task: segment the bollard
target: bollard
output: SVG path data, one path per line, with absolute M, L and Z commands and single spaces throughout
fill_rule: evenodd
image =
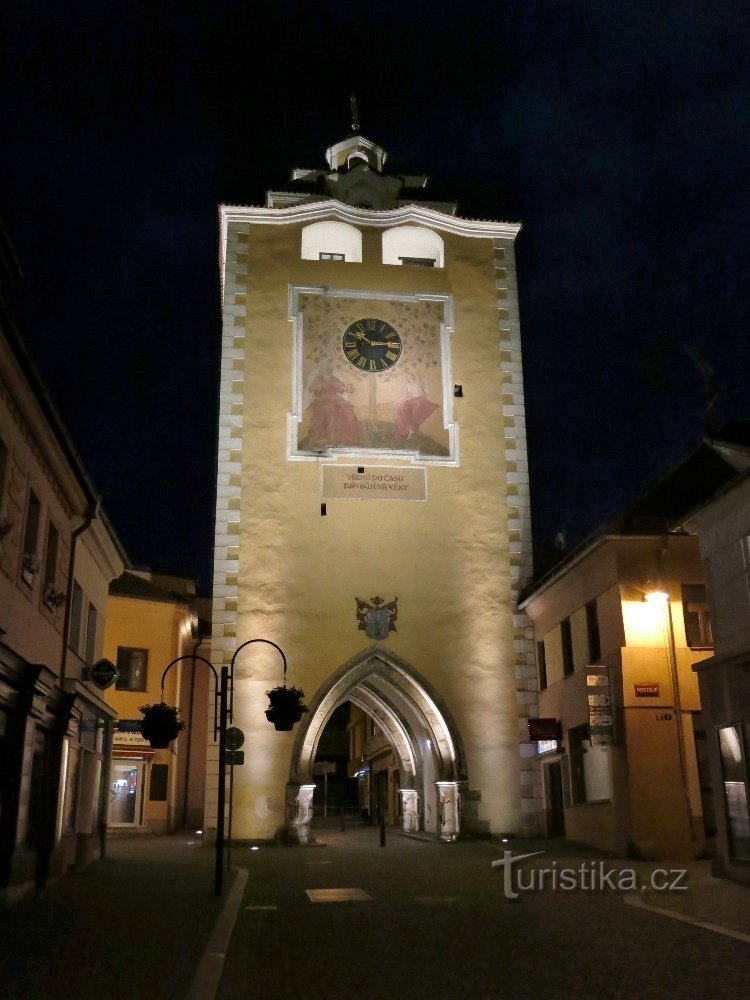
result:
M 380 814 L 380 846 L 385 848 L 386 844 L 385 819 L 385 814 Z
M 345 810 L 343 805 L 340 810 L 340 828 L 341 832 L 345 832 Z

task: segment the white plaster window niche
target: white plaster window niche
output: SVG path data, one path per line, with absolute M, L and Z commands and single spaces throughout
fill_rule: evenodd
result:
M 362 263 L 362 234 L 358 229 L 345 223 L 330 221 L 324 221 L 305 226 L 302 231 L 301 242 L 301 260 L 341 260 L 358 263 Z
M 382 238 L 382 263 L 399 266 L 444 267 L 444 242 L 438 233 L 423 227 L 409 226 L 400 226 L 384 231 Z

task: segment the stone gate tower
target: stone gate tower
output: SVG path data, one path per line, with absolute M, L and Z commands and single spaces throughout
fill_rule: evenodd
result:
M 266 207 L 220 207 L 223 326 L 212 653 L 216 665 L 228 663 L 237 647 L 250 638 L 266 638 L 286 650 L 290 683 L 304 689 L 310 709 L 292 733 L 277 733 L 265 718 L 266 690 L 282 682 L 281 661 L 272 646 L 253 644 L 238 654 L 234 678 L 234 723 L 245 732 L 245 763 L 234 772 L 233 837 L 271 838 L 284 826 L 304 842 L 308 834 L 313 762 L 320 733 L 336 707 L 349 700 L 373 718 L 394 749 L 409 822 L 450 840 L 463 830 L 516 831 L 534 828 L 539 803 L 532 760 L 525 757 L 526 719 L 536 700 L 531 633 L 516 610 L 517 594 L 531 573 L 530 514 L 514 243 L 519 224 L 461 219 L 454 204 L 426 201 L 427 177 L 388 174 L 385 149 L 359 134 L 356 121 L 349 137 L 328 149 L 324 169 L 296 169 L 286 190 L 268 193 Z M 216 814 L 215 784 L 208 789 L 207 825 Z M 216 745 L 209 749 L 209 774 L 216 772 Z

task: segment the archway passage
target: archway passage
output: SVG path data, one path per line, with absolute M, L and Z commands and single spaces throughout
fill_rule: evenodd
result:
M 401 800 L 400 812 L 404 829 L 410 831 L 424 830 L 446 840 L 454 840 L 460 830 L 460 786 L 467 781 L 465 758 L 459 733 L 446 707 L 436 692 L 409 664 L 387 651 L 377 648 L 363 652 L 336 671 L 318 691 L 310 703 L 310 710 L 298 729 L 293 750 L 287 794 L 287 825 L 293 835 L 303 843 L 307 842 L 313 813 L 314 766 L 319 743 L 326 724 L 336 710 L 348 701 L 369 718 L 395 754 L 398 772 L 393 775 Z

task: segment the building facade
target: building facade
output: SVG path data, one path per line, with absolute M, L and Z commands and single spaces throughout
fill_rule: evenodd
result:
M 201 828 L 203 815 L 209 673 L 205 666 L 191 657 L 209 655 L 210 649 L 203 641 L 195 605 L 195 587 L 193 581 L 133 569 L 115 580 L 110 587 L 104 645 L 105 656 L 118 667 L 118 678 L 106 692 L 106 701 L 119 715 L 114 732 L 109 792 L 108 831 L 168 833 L 180 828 Z M 168 748 L 153 750 L 140 732 L 141 705 L 159 703 L 163 698 L 168 704 L 178 706 L 185 727 Z M 179 657 L 187 657 L 167 673 L 163 693 L 160 685 L 165 668 Z
M 680 535 L 604 535 L 593 540 L 540 583 L 522 604 L 533 622 L 539 672 L 539 719 L 531 727 L 542 769 L 547 832 L 620 855 L 647 858 L 693 858 L 702 855 L 713 832 L 704 725 L 693 664 L 711 654 L 712 641 L 702 568 L 695 539 Z
M 215 665 L 229 665 L 236 650 L 250 639 L 269 639 L 287 653 L 289 683 L 304 689 L 310 710 L 291 734 L 275 732 L 264 716 L 267 690 L 283 681 L 279 652 L 261 643 L 240 649 L 234 665 L 234 723 L 245 733 L 245 764 L 234 773 L 234 836 L 268 839 L 285 829 L 305 841 L 313 808 L 313 765 L 320 736 L 334 709 L 348 701 L 373 719 L 396 756 L 400 789 L 410 790 L 419 827 L 450 841 L 462 831 L 516 831 L 535 828 L 540 804 L 535 762 L 526 756 L 525 717 L 535 709 L 535 672 L 529 623 L 516 612 L 517 596 L 531 573 L 529 496 L 514 242 L 519 224 L 461 219 L 451 203 L 426 201 L 426 177 L 388 174 L 385 150 L 356 132 L 326 151 L 326 168 L 295 171 L 288 189 L 269 193 L 265 207 L 222 206 L 220 211 L 223 332 L 212 647 Z M 208 784 L 207 824 L 216 813 L 216 785 Z M 212 752 L 208 774 L 217 772 Z
M 710 723 L 702 708 L 694 667 L 709 659 L 714 647 L 712 610 L 707 595 L 707 579 L 696 539 L 683 530 L 686 514 L 734 479 L 737 470 L 715 449 L 703 443 L 600 530 L 531 587 L 520 604 L 533 622 L 539 677 L 539 717 L 529 728 L 542 769 L 547 831 L 624 856 L 690 859 L 714 851 L 716 844 L 714 781 L 709 761 Z
M 2 772 L 0 814 L 0 897 L 8 903 L 71 867 L 82 865 L 101 852 L 106 810 L 106 788 L 114 711 L 104 702 L 101 690 L 89 681 L 88 670 L 101 658 L 109 581 L 123 572 L 125 554 L 102 511 L 98 499 L 16 329 L 5 298 L 0 295 L 0 756 Z
M 717 837 L 714 867 L 717 873 L 742 882 L 750 882 L 750 435 L 746 424 L 742 433 L 733 435 L 734 441 L 715 440 L 710 445 L 733 466 L 736 475 L 684 521 L 685 529 L 697 535 L 708 587 L 708 598 L 715 642 L 714 655 L 696 665 L 705 720 L 707 751 L 715 794 L 715 813 Z

